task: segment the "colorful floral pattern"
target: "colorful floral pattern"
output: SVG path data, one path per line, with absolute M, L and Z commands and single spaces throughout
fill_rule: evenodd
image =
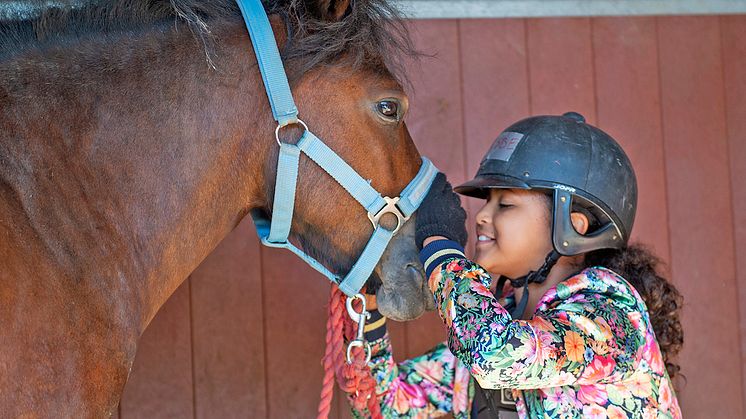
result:
M 413 417 L 418 418 L 435 417 L 450 412 L 457 418 L 468 418 L 474 391 L 468 371 L 486 388 L 508 388 L 513 390 L 519 416 L 525 418 L 681 418 L 681 412 L 663 362 L 644 302 L 628 282 L 613 272 L 604 268 L 590 268 L 550 289 L 541 299 L 532 320 L 514 320 L 489 291 L 490 277 L 480 266 L 461 258 L 446 260 L 430 277 L 429 284 L 434 294 L 438 310 L 449 329 L 449 346 L 453 353 L 442 343 L 423 356 L 397 364 L 393 361 L 388 335 L 375 342 L 371 367 L 377 382 L 383 415 L 388 418 Z M 353 412 L 355 417 L 367 417 L 366 412 Z
M 389 338 L 386 334 L 382 339 L 372 342 L 373 357 L 370 364 L 372 372 L 377 382 L 377 393 L 380 401 L 382 413 L 385 418 L 429 418 L 451 413 L 458 419 L 469 417 L 474 391 L 468 369 L 456 359 L 444 344 L 439 344 L 425 355 L 397 364 L 393 360 Z M 353 416 L 359 418 L 368 417 L 367 412 L 353 411 Z
M 514 320 L 488 289 L 492 278 L 481 267 L 465 259 L 454 258 L 444 262 L 429 278 L 429 285 L 434 294 L 438 311 L 448 327 L 449 335 L 448 346 L 456 357 L 469 367 L 472 374 L 484 388 L 512 388 L 520 417 L 646 418 L 681 418 L 681 412 L 664 365 L 643 300 L 628 282 L 613 272 L 604 268 L 589 268 L 552 288 L 541 298 L 532 320 Z

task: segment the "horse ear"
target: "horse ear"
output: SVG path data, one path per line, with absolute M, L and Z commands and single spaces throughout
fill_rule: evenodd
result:
M 351 5 L 351 0 L 315 0 L 316 6 L 319 12 L 319 16 L 323 21 L 335 22 L 341 20 L 347 13 Z

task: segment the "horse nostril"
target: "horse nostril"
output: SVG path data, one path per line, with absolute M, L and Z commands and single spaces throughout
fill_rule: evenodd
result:
M 419 264 L 409 263 L 404 267 L 407 271 L 420 276 L 424 276 L 424 272 L 422 268 Z

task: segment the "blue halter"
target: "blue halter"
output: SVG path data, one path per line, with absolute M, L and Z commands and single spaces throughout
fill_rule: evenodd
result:
M 403 191 L 399 198 L 384 197 L 321 140 L 309 131 L 308 127 L 298 118 L 298 114 L 271 27 L 261 0 L 237 0 L 250 35 L 274 118 L 278 124 L 274 135 L 280 148 L 278 160 L 272 215 L 271 220 L 259 212 L 251 212 L 262 243 L 267 246 L 288 249 L 339 286 L 344 293 L 351 297 L 358 293 L 378 262 L 392 237 L 417 209 L 428 191 L 437 172 L 435 166 L 423 156 L 421 167 L 417 175 Z M 301 151 L 305 154 L 336 180 L 344 189 L 364 207 L 373 226 L 374 231 L 362 253 L 350 271 L 343 279 L 288 241 L 293 213 L 299 161 Z M 306 130 L 296 144 L 282 143 L 279 138 L 279 129 L 291 124 L 299 124 Z M 389 213 L 397 217 L 397 226 L 391 231 L 379 224 L 380 217 Z

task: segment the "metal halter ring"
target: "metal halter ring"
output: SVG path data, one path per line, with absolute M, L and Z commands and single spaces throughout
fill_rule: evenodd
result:
M 280 129 L 289 125 L 299 124 L 303 127 L 305 131 L 309 131 L 307 126 L 302 120 L 298 119 L 295 123 L 293 123 L 285 125 L 278 125 L 275 130 L 275 135 L 277 144 L 280 146 L 282 145 L 279 136 Z
M 404 215 L 398 207 L 397 204 L 400 199 L 399 197 L 382 197 L 386 202 L 385 206 L 379 210 L 376 214 L 368 213 L 368 217 L 372 224 L 374 229 L 378 228 L 380 220 L 385 214 L 393 214 L 397 220 L 397 226 L 391 231 L 394 235 L 409 218 Z

